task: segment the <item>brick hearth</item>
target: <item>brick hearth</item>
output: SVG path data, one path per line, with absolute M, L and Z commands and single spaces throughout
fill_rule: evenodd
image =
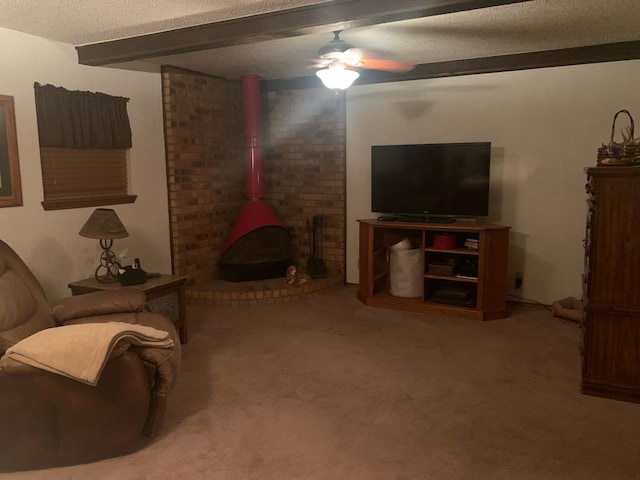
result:
M 187 302 L 191 304 L 211 306 L 257 306 L 292 302 L 317 296 L 334 290 L 344 285 L 344 280 L 342 276 L 332 276 L 321 279 L 315 279 L 304 285 L 288 285 L 283 278 L 234 283 L 221 280 L 213 280 L 203 281 L 187 287 L 186 292 Z

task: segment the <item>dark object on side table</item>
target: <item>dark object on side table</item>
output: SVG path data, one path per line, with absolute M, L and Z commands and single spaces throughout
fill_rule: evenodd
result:
M 123 267 L 119 270 L 118 277 L 119 282 L 122 286 L 126 286 L 137 285 L 146 283 L 147 279 L 147 275 L 145 271 L 140 267 L 140 263 L 138 258 L 136 258 L 133 266 L 127 266 Z

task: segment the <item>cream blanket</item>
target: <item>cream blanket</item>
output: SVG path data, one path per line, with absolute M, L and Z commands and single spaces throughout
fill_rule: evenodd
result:
M 8 349 L 0 361 L 8 359 L 68 377 L 90 385 L 97 385 L 101 373 L 118 342 L 127 342 L 134 345 L 159 348 L 172 348 L 174 344 L 167 332 L 146 326 L 121 322 L 107 322 L 70 325 L 50 328 L 38 332 L 20 341 Z

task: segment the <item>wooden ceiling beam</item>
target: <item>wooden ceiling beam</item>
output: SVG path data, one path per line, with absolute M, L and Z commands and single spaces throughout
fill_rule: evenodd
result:
M 363 72 L 357 82 L 363 84 L 381 83 L 391 81 L 408 80 L 457 76 L 484 73 L 490 73 L 593 63 L 630 60 L 640 58 L 640 41 L 623 42 L 567 48 L 544 51 L 530 52 L 456 61 L 439 62 L 419 65 L 411 71 L 404 74 L 395 75 L 385 72 L 371 70 Z
M 422 64 L 417 65 L 412 71 L 404 73 L 394 73 L 370 70 L 361 72 L 360 76 L 353 85 L 360 85 L 447 77 L 551 67 L 640 59 L 640 41 L 629 41 L 605 44 L 497 56 Z M 274 80 L 262 80 L 262 87 L 266 91 L 290 90 L 321 87 L 323 85 L 315 75 L 290 79 Z
M 322 31 L 359 27 L 509 4 L 527 2 L 532 0 L 335 0 L 329 3 L 323 3 L 200 25 L 128 38 L 80 46 L 76 47 L 80 64 L 96 66 L 133 61 L 274 39 L 292 37 Z

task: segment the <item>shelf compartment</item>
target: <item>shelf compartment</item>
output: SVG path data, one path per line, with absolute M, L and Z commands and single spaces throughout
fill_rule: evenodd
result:
M 379 280 L 384 278 L 389 275 L 389 272 L 382 272 L 374 276 L 374 282 L 378 282 Z
M 380 292 L 372 296 L 365 296 L 358 292 L 358 299 L 368 306 L 387 308 L 412 312 L 448 316 L 482 321 L 498 319 L 506 317 L 506 311 L 501 310 L 497 311 L 484 311 L 476 307 L 474 308 L 441 304 L 427 300 L 418 299 L 410 299 L 392 296 L 388 291 Z
M 440 280 L 444 280 L 458 282 L 474 283 L 478 283 L 478 278 L 468 278 L 453 276 L 444 275 L 430 274 L 426 273 L 423 278 L 429 279 Z
M 429 252 L 449 254 L 460 255 L 473 255 L 478 256 L 480 251 L 466 248 L 442 249 L 438 249 L 430 247 L 425 248 L 425 252 Z

